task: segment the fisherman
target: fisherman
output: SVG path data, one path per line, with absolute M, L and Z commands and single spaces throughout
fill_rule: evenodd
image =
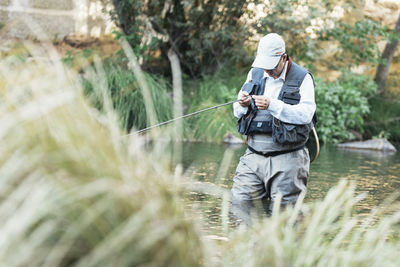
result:
M 309 133 L 313 126 L 313 120 L 316 109 L 314 97 L 314 81 L 310 72 L 293 62 L 285 50 L 285 43 L 281 36 L 275 33 L 271 33 L 264 36 L 259 42 L 256 57 L 248 74 L 247 79 L 238 95 L 239 102 L 234 103 L 234 114 L 239 120 L 238 129 L 240 133 L 247 135 L 247 148 L 237 167 L 232 190 L 232 212 L 239 221 L 250 226 L 252 212 L 257 206 L 265 210 L 267 215 L 271 215 L 273 206 L 279 195 L 281 199 L 281 208 L 296 202 L 301 192 L 305 191 L 309 173 L 310 160 L 308 150 L 305 146 Z

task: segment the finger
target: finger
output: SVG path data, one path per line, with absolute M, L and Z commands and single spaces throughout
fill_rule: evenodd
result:
M 258 105 L 261 105 L 265 103 L 266 102 L 262 99 L 255 99 L 255 103 Z
M 243 91 L 241 91 L 238 98 L 241 99 L 245 99 L 248 95 L 248 93 Z
M 245 96 L 244 95 L 241 99 L 243 100 L 241 101 L 247 101 L 245 102 L 250 101 L 250 99 L 251 99 L 249 95 Z

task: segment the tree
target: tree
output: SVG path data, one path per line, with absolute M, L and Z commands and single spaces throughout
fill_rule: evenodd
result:
M 400 14 L 394 30 L 394 34 L 393 36 L 388 42 L 386 45 L 382 54 L 382 62 L 378 65 L 375 77 L 375 80 L 378 86 L 378 92 L 383 93 L 385 92 L 386 84 L 387 79 L 389 74 L 389 70 L 392 60 L 397 49 L 398 44 L 400 39 Z
M 294 60 L 306 62 L 309 68 L 318 61 L 330 69 L 339 70 L 344 69 L 348 70 L 352 67 L 364 63 L 370 63 L 377 64 L 380 56 L 380 52 L 376 42 L 385 35 L 385 31 L 380 23 L 365 18 L 362 11 L 364 5 L 363 1 L 357 0 L 341 0 L 337 1 L 327 0 L 306 0 L 302 1 L 294 0 L 271 0 L 262 4 L 265 16 L 254 22 L 254 26 L 261 35 L 270 32 L 276 32 L 282 34 L 287 41 L 286 44 L 288 53 L 296 59 Z
M 237 62 L 244 59 L 243 43 L 249 38 L 246 27 L 241 18 L 247 8 L 247 0 L 216 0 L 212 1 L 200 0 L 155 0 L 147 1 L 113 0 L 115 8 L 114 18 L 121 27 L 132 46 L 145 54 L 143 68 L 151 68 L 152 62 L 156 60 L 158 66 L 162 66 L 164 73 L 168 68 L 168 52 L 172 48 L 179 58 L 183 71 L 193 77 L 206 73 L 211 73 L 228 62 Z M 161 52 L 161 56 L 156 56 L 155 50 Z M 149 49 L 137 49 L 148 45 Z

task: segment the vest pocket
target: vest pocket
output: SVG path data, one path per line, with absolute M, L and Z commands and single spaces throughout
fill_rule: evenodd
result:
M 284 92 L 282 98 L 283 98 L 283 102 L 288 104 L 295 105 L 293 104 L 298 104 L 300 101 L 301 96 L 300 95 L 298 91 L 293 91 L 295 92 Z
M 286 145 L 296 145 L 304 143 L 308 140 L 309 134 L 312 129 L 312 123 L 301 125 L 286 123 L 274 118 L 272 126 L 272 137 L 274 142 L 279 144 Z
M 271 125 L 271 121 L 259 121 L 253 120 L 250 124 L 249 130 L 248 132 L 252 134 L 267 134 L 272 132 Z

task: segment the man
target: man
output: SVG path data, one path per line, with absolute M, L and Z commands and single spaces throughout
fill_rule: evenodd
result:
M 305 69 L 292 62 L 286 53 L 284 40 L 277 33 L 270 33 L 263 37 L 259 43 L 256 56 L 246 81 L 238 95 L 239 102 L 234 104 L 234 114 L 244 126 L 239 132 L 246 134 L 248 148 L 238 164 L 232 190 L 232 213 L 247 224 L 251 224 L 251 212 L 254 207 L 263 207 L 270 216 L 275 201 L 280 194 L 282 206 L 295 203 L 301 192 L 306 190 L 306 185 L 309 174 L 309 167 L 310 161 L 308 151 L 304 145 L 307 140 L 299 139 L 293 142 L 275 137 L 277 130 L 273 133 L 272 128 L 289 130 L 293 128 L 312 125 L 312 121 L 316 108 L 314 97 L 314 83 L 312 75 Z M 286 132 L 283 136 L 287 136 Z

